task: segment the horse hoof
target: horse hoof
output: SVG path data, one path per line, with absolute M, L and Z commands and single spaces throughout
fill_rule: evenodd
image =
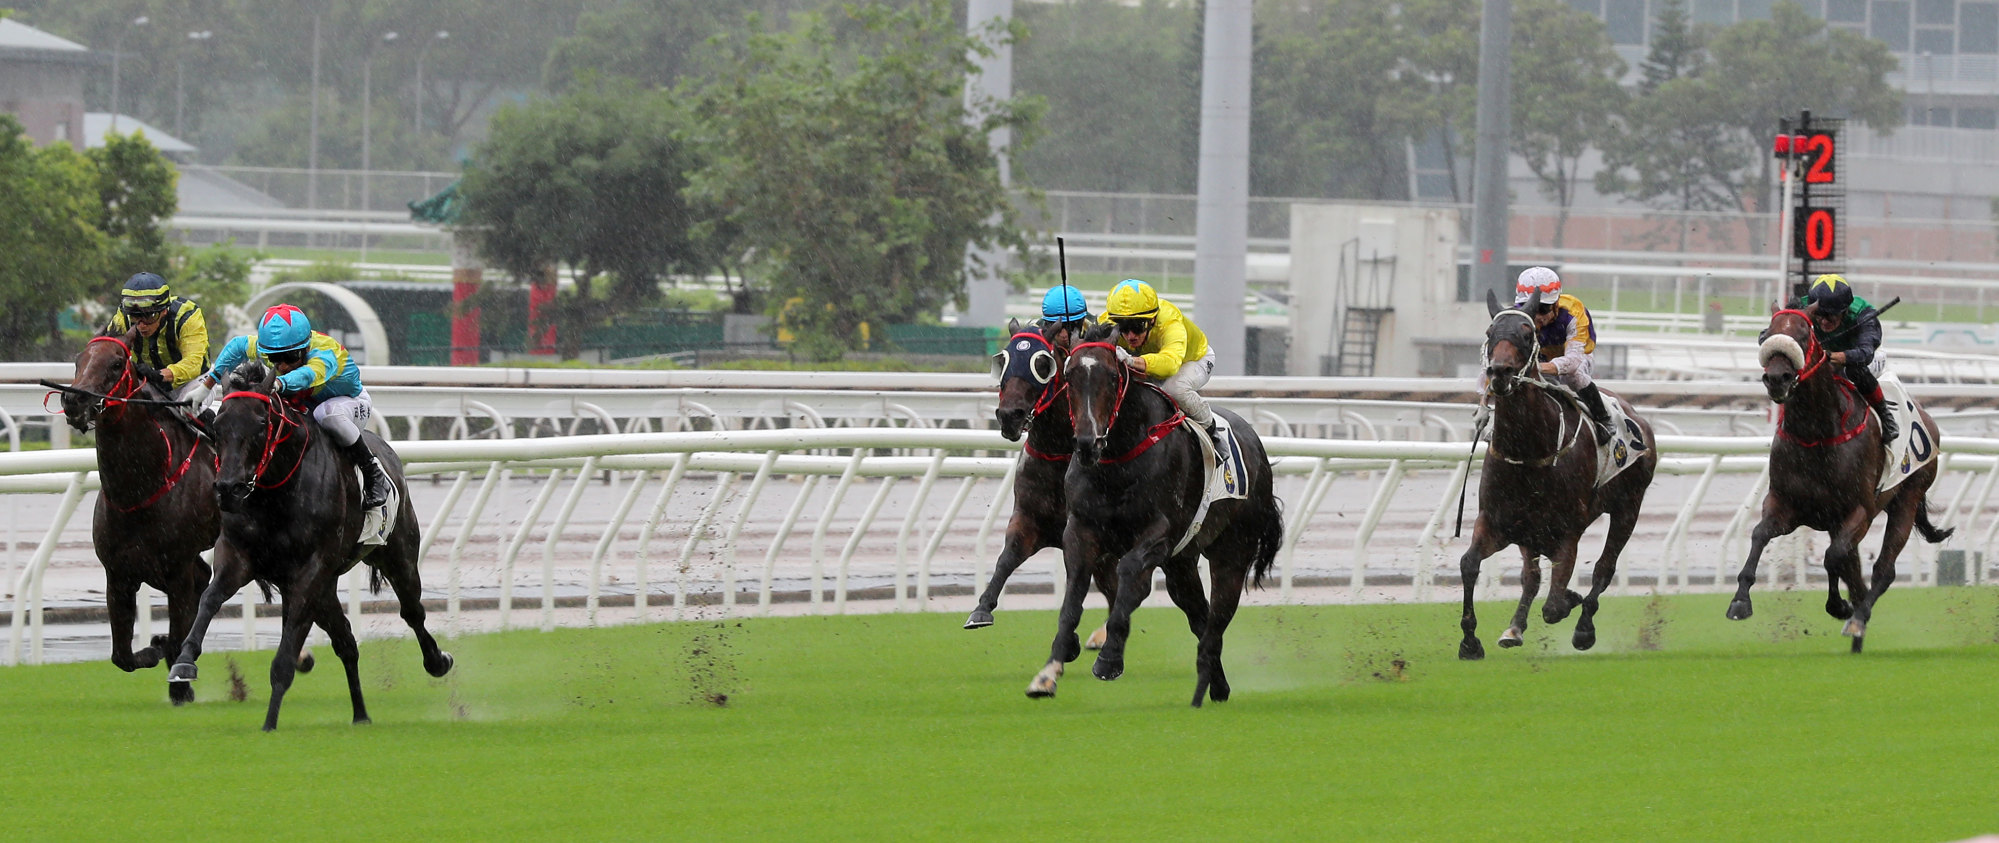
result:
M 1122 660 L 1109 660 L 1100 655 L 1097 660 L 1093 663 L 1092 672 L 1095 677 L 1104 681 L 1112 681 L 1118 679 L 1124 671 Z
M 451 653 L 440 651 L 436 665 L 426 664 L 426 670 L 433 677 L 442 677 L 449 673 L 455 663 Z
M 1859 654 L 1862 652 L 1864 639 L 1863 637 L 1854 637 L 1851 642 L 1850 653 L 1855 654 Z
M 1589 631 L 1578 630 L 1574 635 L 1572 642 L 1575 649 L 1579 651 L 1586 651 L 1592 649 L 1596 642 L 1596 636 L 1593 630 Z
M 197 670 L 196 665 L 190 662 L 175 663 L 170 669 L 169 678 L 170 683 L 188 683 L 194 681 L 197 677 Z
M 1209 692 L 1209 699 L 1215 702 L 1225 702 L 1229 700 L 1231 692 L 1230 686 L 1223 680 L 1217 680 L 1210 685 Z
M 1516 648 L 1522 646 L 1523 642 L 1521 634 L 1518 630 L 1509 629 L 1498 638 L 1496 643 L 1503 648 Z
M 1731 602 L 1726 613 L 1726 617 L 1731 620 L 1745 620 L 1752 616 L 1753 610 L 1750 601 L 1746 599 L 1739 599 Z
M 974 610 L 970 615 L 964 625 L 963 629 L 978 629 L 994 625 L 994 618 L 991 612 L 983 610 Z
M 316 660 L 313 654 L 307 652 L 299 660 L 296 668 L 298 673 L 310 673 L 316 665 Z
M 1835 619 L 1845 621 L 1851 619 L 1853 612 L 1851 603 L 1843 599 L 1828 600 L 1826 607 L 1827 614 Z
M 1107 629 L 1100 627 L 1088 638 L 1084 645 L 1084 649 L 1092 651 L 1099 651 L 1103 649 L 1107 640 Z
M 353 720 L 353 725 L 372 725 L 372 719 L 366 716 L 358 717 Z
M 1056 693 L 1056 681 L 1046 681 L 1038 677 L 1030 683 L 1025 695 L 1031 699 L 1038 699 L 1053 698 Z
M 1857 619 L 1850 619 L 1843 625 L 1842 634 L 1846 636 L 1857 640 L 1865 636 L 1865 624 Z
M 1458 657 L 1462 660 L 1474 661 L 1481 660 L 1485 657 L 1485 652 L 1481 643 L 1473 638 L 1467 638 L 1461 641 Z

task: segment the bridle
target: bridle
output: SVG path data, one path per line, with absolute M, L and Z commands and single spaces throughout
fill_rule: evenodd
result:
M 304 461 L 311 438 L 312 425 L 303 423 L 292 418 L 285 403 L 265 393 L 250 391 L 236 391 L 224 396 L 222 403 L 241 398 L 261 401 L 267 405 L 264 441 L 259 459 L 251 478 L 251 491 L 259 488 L 272 489 L 281 487 L 294 477 Z M 278 448 L 302 431 L 305 437 L 294 464 L 284 477 L 273 483 L 263 482 Z
M 1038 393 L 1022 424 L 1022 431 L 1031 429 L 1034 420 L 1048 409 L 1069 388 L 1061 376 L 1062 361 L 1055 353 L 1053 344 L 1044 336 L 1032 331 L 1021 331 L 1009 338 L 1002 351 L 994 355 L 994 364 L 1003 385 L 1009 375 L 1037 383 Z M 1042 452 L 1024 441 L 1023 448 L 1030 455 L 1050 462 L 1067 462 L 1071 454 Z M 1023 364 L 1016 364 L 1015 352 L 1024 352 L 1036 345 Z
M 1102 458 L 1098 461 L 1103 464 L 1115 464 L 1127 462 L 1136 458 L 1177 429 L 1186 418 L 1184 412 L 1180 411 L 1177 404 L 1156 385 L 1148 382 L 1148 386 L 1159 392 L 1175 410 L 1171 416 L 1148 429 L 1146 436 L 1130 450 L 1120 456 Z M 1122 407 L 1130 384 L 1133 378 L 1123 365 L 1114 362 L 1111 367 L 1117 372 L 1117 397 L 1103 426 L 1106 435 L 1115 428 L 1118 414 Z M 1110 342 L 1096 341 L 1082 343 L 1071 348 L 1071 356 L 1088 348 L 1102 348 L 1110 352 L 1115 362 L 1118 346 Z M 1078 402 L 1072 399 L 1070 403 L 1070 413 L 1072 428 L 1075 423 L 1075 415 Z
M 1535 328 L 1534 316 L 1517 308 L 1508 308 L 1494 313 L 1489 324 L 1488 340 L 1481 351 L 1486 363 L 1490 362 L 1492 351 L 1498 342 L 1507 342 L 1521 351 L 1522 364 L 1509 373 L 1510 379 L 1531 384 L 1539 384 L 1535 366 L 1536 348 L 1522 348 L 1511 340 L 1504 340 L 1490 336 L 1491 325 L 1496 325 L 1503 317 L 1516 316 L 1524 320 L 1531 338 Z
M 1808 448 L 1836 445 L 1852 440 L 1862 434 L 1867 427 L 1868 413 L 1863 409 L 1858 413 L 1851 412 L 1851 406 L 1841 400 L 1840 432 L 1818 439 L 1804 439 L 1789 431 L 1785 423 L 1788 413 L 1788 404 L 1778 404 L 1777 435 L 1799 446 Z M 1801 384 L 1824 368 L 1830 359 L 1830 354 L 1819 340 L 1817 326 L 1810 315 L 1803 310 L 1793 308 L 1777 311 L 1772 317 L 1773 321 L 1778 316 L 1789 314 L 1803 318 L 1806 323 L 1807 340 L 1804 346 L 1804 365 L 1795 374 L 1795 384 Z M 1835 376 L 1834 381 L 1857 399 L 1861 399 L 1857 388 L 1844 378 Z M 1774 335 L 1766 328 L 1765 340 Z M 1780 335 L 1795 339 L 1786 333 Z M 1865 405 L 1863 400 L 1855 402 Z
M 90 340 L 86 347 L 103 341 L 117 345 L 125 355 L 119 379 L 104 393 L 43 381 L 42 384 L 60 392 L 85 396 L 96 400 L 94 414 L 101 415 L 111 408 L 134 404 L 180 406 L 182 402 L 168 400 L 133 398 L 143 387 L 143 381 L 136 377 L 132 365 L 133 355 L 129 346 L 123 339 L 111 336 L 100 336 Z M 162 469 L 165 479 L 157 490 L 137 504 L 126 506 L 110 500 L 110 493 L 106 491 L 106 501 L 121 512 L 129 513 L 149 507 L 171 492 L 186 475 L 205 435 L 190 424 L 188 429 L 195 434 L 187 453 L 176 466 L 172 457 L 173 443 L 164 426 L 153 418 L 154 426 L 161 438 L 165 456 Z M 219 470 L 219 457 L 211 450 L 211 463 Z M 85 430 L 95 429 L 95 419 Z
M 1567 390 L 1552 387 L 1540 377 L 1537 365 L 1537 348 L 1522 348 L 1516 341 L 1491 336 L 1491 326 L 1504 317 L 1515 316 L 1525 319 L 1530 338 L 1535 330 L 1534 316 L 1515 307 L 1494 312 L 1488 331 L 1488 341 L 1482 348 L 1482 355 L 1489 365 L 1492 351 L 1498 342 L 1505 342 L 1521 351 L 1522 363 L 1508 373 L 1508 380 L 1539 389 L 1540 393 L 1557 403 L 1558 426 L 1554 452 L 1548 456 L 1530 460 L 1513 458 L 1493 450 L 1492 454 L 1504 462 L 1515 465 L 1543 467 L 1558 465 L 1560 458 L 1579 442 L 1584 425 L 1582 419 L 1587 412 Z M 1567 413 L 1561 409 L 1564 403 L 1575 406 L 1578 417 L 1576 425 L 1569 429 Z M 1496 384 L 1492 384 L 1492 392 L 1500 394 Z

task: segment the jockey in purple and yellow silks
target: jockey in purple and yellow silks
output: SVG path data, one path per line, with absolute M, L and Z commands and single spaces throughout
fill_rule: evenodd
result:
M 209 385 L 217 384 L 248 358 L 265 362 L 277 372 L 276 388 L 279 395 L 302 395 L 314 418 L 363 473 L 365 484 L 363 510 L 385 505 L 391 481 L 377 459 L 361 439 L 361 428 L 372 413 L 372 402 L 361 381 L 358 367 L 345 347 L 327 335 L 313 331 L 305 312 L 286 303 L 270 307 L 260 319 L 255 343 L 245 336 L 232 339 L 219 355 L 216 366 L 204 377 Z
M 1561 291 L 1561 280 L 1551 268 L 1536 266 L 1523 271 L 1517 281 L 1514 307 L 1534 318 L 1540 348 L 1538 370 L 1542 375 L 1551 375 L 1574 391 L 1588 410 L 1595 424 L 1598 445 L 1606 444 L 1612 436 L 1611 421 L 1600 392 L 1591 378 L 1596 334 L 1589 312 L 1580 300 Z

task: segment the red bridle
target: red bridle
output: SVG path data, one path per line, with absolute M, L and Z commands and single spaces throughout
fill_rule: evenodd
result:
M 305 449 L 309 446 L 312 426 L 292 419 L 287 411 L 285 403 L 263 393 L 248 391 L 237 391 L 224 396 L 223 402 L 240 398 L 247 398 L 262 401 L 267 405 L 265 440 L 260 457 L 252 477 L 252 488 L 277 488 L 283 486 L 295 475 L 305 458 Z M 285 476 L 274 483 L 264 483 L 263 479 L 279 446 L 289 441 L 299 430 L 304 432 L 305 440 L 291 469 Z
M 1857 413 L 1846 412 L 1846 403 L 1841 401 L 1842 415 L 1840 421 L 1845 428 L 1832 436 L 1818 439 L 1803 439 L 1790 432 L 1784 424 L 1788 409 L 1781 404 L 1778 411 L 1777 430 L 1779 436 L 1802 447 L 1817 447 L 1841 444 L 1859 436 L 1866 428 L 1868 416 L 1864 409 Z M 1773 314 L 1773 321 L 1776 316 L 1790 314 L 1803 318 L 1806 323 L 1807 342 L 1805 352 L 1806 366 L 1797 372 L 1796 381 L 1801 384 L 1821 370 L 1830 359 L 1830 354 L 1817 339 L 1816 325 L 1809 314 L 1799 309 L 1785 309 Z M 1835 376 L 1835 382 L 1859 399 L 1857 388 L 1844 378 Z
M 1055 371 L 1048 381 L 1039 384 L 1040 392 L 1031 408 L 1023 425 L 1024 430 L 1032 426 L 1034 419 L 1046 411 L 1067 390 L 1067 384 L 1062 378 L 1062 361 L 1053 344 L 1042 335 L 1031 331 L 1021 331 L 1009 338 L 1005 347 L 1009 362 L 1007 369 L 1011 370 L 1011 356 L 1015 341 L 1025 341 L 1032 345 L 1038 345 L 1056 359 Z M 1071 455 L 1067 453 L 1051 453 L 1040 451 L 1027 442 L 1023 442 L 1023 450 L 1033 457 L 1050 462 L 1067 462 Z M 1029 373 L 1033 374 L 1030 354 Z
M 122 512 L 128 513 L 149 507 L 170 493 L 186 475 L 200 446 L 198 437 L 191 442 L 189 450 L 176 467 L 172 455 L 173 443 L 164 426 L 155 419 L 154 425 L 161 438 L 165 455 L 162 470 L 165 477 L 163 484 L 153 493 L 134 505 L 126 506 L 111 500 L 108 491 L 105 498 L 115 508 Z M 119 379 L 102 395 L 103 409 L 122 408 L 144 385 L 135 375 L 131 363 L 133 355 L 128 344 L 118 337 L 101 336 L 90 339 L 88 346 L 104 341 L 118 346 L 124 355 Z M 219 470 L 219 458 L 212 454 L 215 467 Z
M 1116 464 L 1130 461 L 1136 458 L 1177 429 L 1185 417 L 1175 404 L 1175 411 L 1170 417 L 1148 429 L 1147 434 L 1137 445 L 1123 455 L 1099 460 L 1102 464 Z M 1099 341 L 1083 343 L 1072 348 L 1071 355 L 1088 348 L 1103 348 L 1111 352 L 1118 377 L 1117 398 L 1110 411 L 1104 427 L 1106 435 L 1114 428 L 1118 413 L 1122 406 L 1132 377 L 1121 363 L 1115 362 L 1118 347 L 1112 343 Z M 1070 403 L 1070 412 L 1072 428 L 1075 422 L 1076 401 L 1072 399 Z M 1157 386 L 1148 383 L 1148 385 L 1164 394 Z

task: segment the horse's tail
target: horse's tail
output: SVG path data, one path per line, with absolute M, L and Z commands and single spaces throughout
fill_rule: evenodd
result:
M 1954 534 L 1955 528 L 1940 529 L 1929 522 L 1927 497 L 1919 500 L 1915 519 L 1915 523 L 1925 539 L 1931 543 L 1941 543 Z
M 1258 531 L 1257 544 L 1252 567 L 1252 584 L 1261 588 L 1263 579 L 1269 572 L 1277 555 L 1283 544 L 1284 534 L 1283 501 L 1273 494 L 1260 513 L 1263 519 Z
M 268 580 L 258 577 L 255 581 L 261 591 L 263 597 L 264 603 L 271 604 L 276 602 L 274 597 L 273 586 Z

